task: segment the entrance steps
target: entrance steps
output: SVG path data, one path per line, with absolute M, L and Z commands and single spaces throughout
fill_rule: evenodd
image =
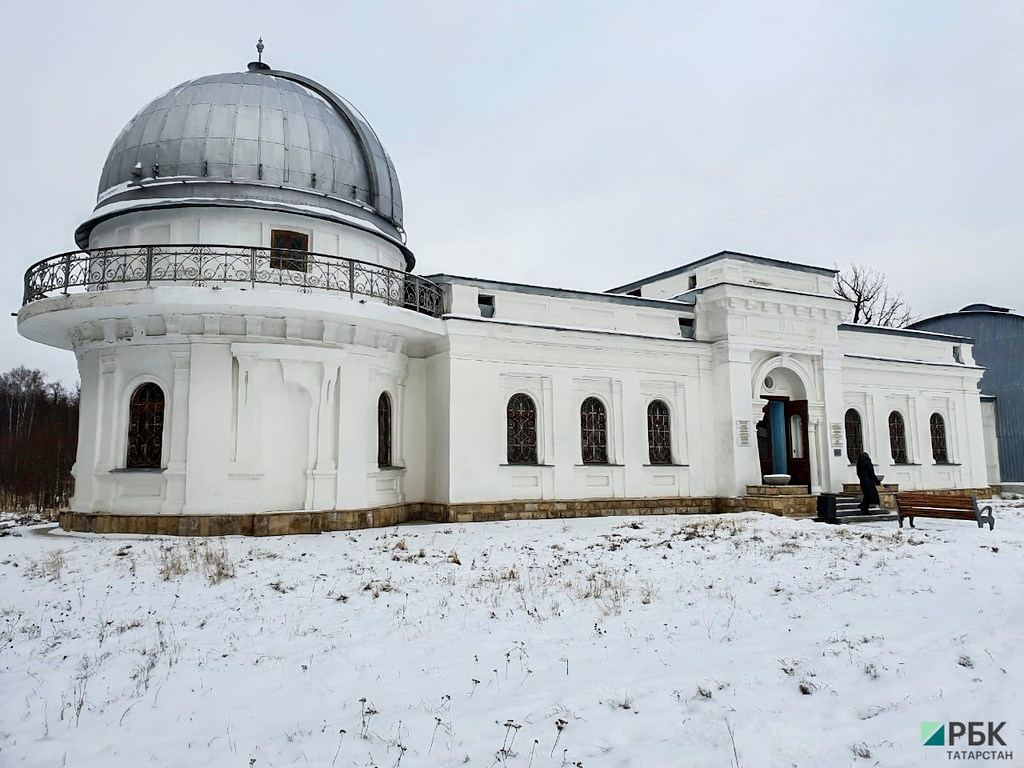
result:
M 871 506 L 866 514 L 862 513 L 860 509 L 861 496 L 849 494 L 836 495 L 836 515 L 835 520 L 816 519 L 822 522 L 830 522 L 834 524 L 848 524 L 868 522 L 875 522 L 896 521 L 899 517 L 890 511 L 876 506 Z

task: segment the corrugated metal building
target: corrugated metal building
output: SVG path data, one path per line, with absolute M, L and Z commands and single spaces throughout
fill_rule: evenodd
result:
M 928 318 L 914 323 L 909 327 L 924 330 L 966 336 L 974 339 L 973 353 L 975 362 L 987 369 L 980 384 L 986 421 L 994 415 L 995 428 L 998 444 L 998 478 L 992 478 L 990 469 L 990 481 L 1016 485 L 1024 483 L 1024 316 L 1012 313 L 1009 309 L 985 304 L 972 304 L 956 312 Z

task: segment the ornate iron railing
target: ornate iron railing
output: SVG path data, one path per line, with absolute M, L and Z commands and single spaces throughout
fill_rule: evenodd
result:
M 298 252 L 259 247 L 208 245 L 139 245 L 70 252 L 47 258 L 32 265 L 25 273 L 23 305 L 58 294 L 68 295 L 74 288 L 100 292 L 115 285 L 142 287 L 170 283 L 188 283 L 195 286 L 227 284 L 268 285 L 294 289 L 306 293 L 338 293 L 375 299 L 439 318 L 443 311 L 442 291 L 436 284 L 403 271 L 361 261 L 315 253 Z

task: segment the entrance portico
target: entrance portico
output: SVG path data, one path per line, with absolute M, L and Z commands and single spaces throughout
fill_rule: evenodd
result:
M 811 476 L 812 452 L 808 432 L 808 389 L 796 371 L 782 365 L 782 358 L 772 358 L 756 368 L 753 389 L 761 394 L 754 402 L 755 417 L 760 406 L 760 417 L 756 423 L 756 429 L 759 463 L 762 476 L 772 474 L 790 474 L 790 484 L 808 487 L 812 485 Z M 767 368 L 767 373 L 760 375 Z

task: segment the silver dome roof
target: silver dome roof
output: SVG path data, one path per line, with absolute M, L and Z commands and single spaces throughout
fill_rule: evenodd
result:
M 76 239 L 87 239 L 90 228 L 108 215 L 102 208 L 123 209 L 127 201 L 178 198 L 224 198 L 236 205 L 245 200 L 306 205 L 334 210 L 348 218 L 366 220 L 369 227 L 404 242 L 401 192 L 394 166 L 372 128 L 357 110 L 338 95 L 309 78 L 253 64 L 248 72 L 217 74 L 184 82 L 149 103 L 127 124 L 113 144 L 101 173 L 95 215 L 80 227 Z

